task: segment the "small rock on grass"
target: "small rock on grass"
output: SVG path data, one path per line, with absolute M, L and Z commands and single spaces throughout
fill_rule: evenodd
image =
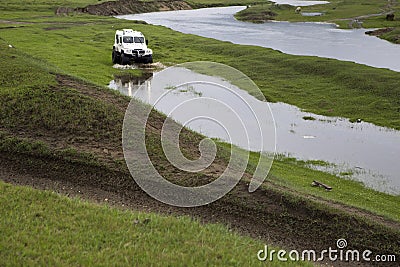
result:
M 138 219 L 135 219 L 133 222 L 135 225 L 140 224 L 140 223 L 144 225 L 148 224 L 151 220 L 150 218 L 145 218 L 142 222 Z

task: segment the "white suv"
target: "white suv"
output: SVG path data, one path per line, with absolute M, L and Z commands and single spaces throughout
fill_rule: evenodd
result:
M 138 31 L 134 31 L 131 29 L 125 29 L 121 30 L 117 30 L 115 36 L 113 49 L 112 54 L 112 62 L 115 64 L 120 64 L 125 65 L 131 63 L 132 61 L 136 62 L 149 63 L 153 62 L 152 54 L 152 50 L 147 47 L 148 42 L 142 33 Z

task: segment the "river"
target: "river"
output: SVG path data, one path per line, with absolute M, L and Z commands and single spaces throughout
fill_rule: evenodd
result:
M 305 23 L 271 22 L 260 24 L 255 24 L 236 20 L 232 15 L 245 8 L 246 7 L 226 7 L 160 12 L 118 16 L 118 18 L 130 20 L 141 20 L 151 24 L 165 26 L 180 32 L 207 37 L 239 44 L 261 46 L 281 51 L 288 54 L 316 56 L 354 62 L 380 68 L 386 68 L 396 71 L 400 71 L 400 45 L 396 45 L 372 36 L 365 35 L 365 29 L 342 30 L 337 28 L 335 24 L 317 23 Z

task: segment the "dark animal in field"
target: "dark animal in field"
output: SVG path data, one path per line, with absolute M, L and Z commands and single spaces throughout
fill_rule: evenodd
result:
M 386 16 L 386 20 L 389 21 L 394 21 L 395 16 L 392 12 L 392 14 L 387 14 Z

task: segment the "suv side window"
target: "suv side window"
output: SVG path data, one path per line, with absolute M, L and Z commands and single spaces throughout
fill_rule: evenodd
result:
M 119 43 L 119 39 L 117 35 L 116 36 L 116 43 L 118 44 Z
M 119 42 L 122 43 L 122 38 L 121 36 Z

